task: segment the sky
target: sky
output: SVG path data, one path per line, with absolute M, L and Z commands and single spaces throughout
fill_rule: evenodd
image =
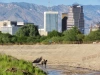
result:
M 52 6 L 64 4 L 65 5 L 71 5 L 75 3 L 77 3 L 83 5 L 100 5 L 100 0 L 0 0 L 0 2 L 10 3 L 11 2 L 21 2 L 34 3 L 35 4 L 48 6 L 48 5 Z M 49 5 L 49 3 L 50 3 L 50 4 Z

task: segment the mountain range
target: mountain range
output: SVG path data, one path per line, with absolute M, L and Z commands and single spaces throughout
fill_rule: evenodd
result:
M 69 5 L 60 5 L 49 7 L 48 7 L 41 5 L 34 4 L 22 2 L 16 3 L 18 2 L 14 2 L 10 3 L 0 3 L 0 20 L 5 20 L 18 21 L 29 22 L 34 23 L 34 24 L 39 26 L 39 28 L 43 28 L 43 24 L 44 12 L 50 10 L 54 11 L 58 11 L 59 13 L 58 19 L 59 23 L 59 31 L 61 31 L 61 14 L 64 13 L 68 13 L 68 9 Z M 85 27 L 85 33 L 88 33 L 88 31 L 90 27 L 90 25 L 94 25 L 96 23 L 100 21 L 100 5 L 83 5 L 82 4 L 84 13 Z

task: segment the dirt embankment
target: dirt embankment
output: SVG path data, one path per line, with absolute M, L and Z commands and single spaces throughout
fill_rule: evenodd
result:
M 57 44 L 53 45 L 8 45 L 8 46 L 6 45 L 0 46 L 0 52 L 3 53 L 10 55 L 11 55 L 20 59 L 24 59 L 27 60 L 32 61 L 37 58 L 41 56 L 46 59 L 48 60 L 48 64 L 51 65 L 66 65 L 70 66 L 81 67 L 88 68 L 96 70 L 100 70 L 100 44 Z

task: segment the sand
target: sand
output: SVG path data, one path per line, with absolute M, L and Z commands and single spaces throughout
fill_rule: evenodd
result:
M 100 44 L 54 44 L 50 45 L 2 45 L 4 46 L 0 45 L 0 53 L 5 53 L 5 54 L 13 56 L 19 59 L 23 59 L 25 60 L 32 61 L 37 58 L 42 56 L 43 58 L 48 60 L 48 65 L 61 65 L 70 66 L 79 67 L 88 68 L 94 70 L 100 70 Z

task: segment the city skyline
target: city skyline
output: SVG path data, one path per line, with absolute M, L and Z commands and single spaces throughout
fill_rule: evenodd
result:
M 39 5 L 52 6 L 63 4 L 66 5 L 71 5 L 75 3 L 77 3 L 83 5 L 100 5 L 100 0 L 92 0 L 88 1 L 84 0 L 73 0 L 75 1 L 71 0 L 73 1 L 69 0 L 58 0 L 60 1 L 51 0 L 18 0 L 20 1 L 16 0 L 2 0 L 4 1 L 0 0 L 0 2 L 8 3 L 15 2 L 24 2 L 38 4 Z M 50 5 L 49 2 L 49 1 L 50 1 Z

